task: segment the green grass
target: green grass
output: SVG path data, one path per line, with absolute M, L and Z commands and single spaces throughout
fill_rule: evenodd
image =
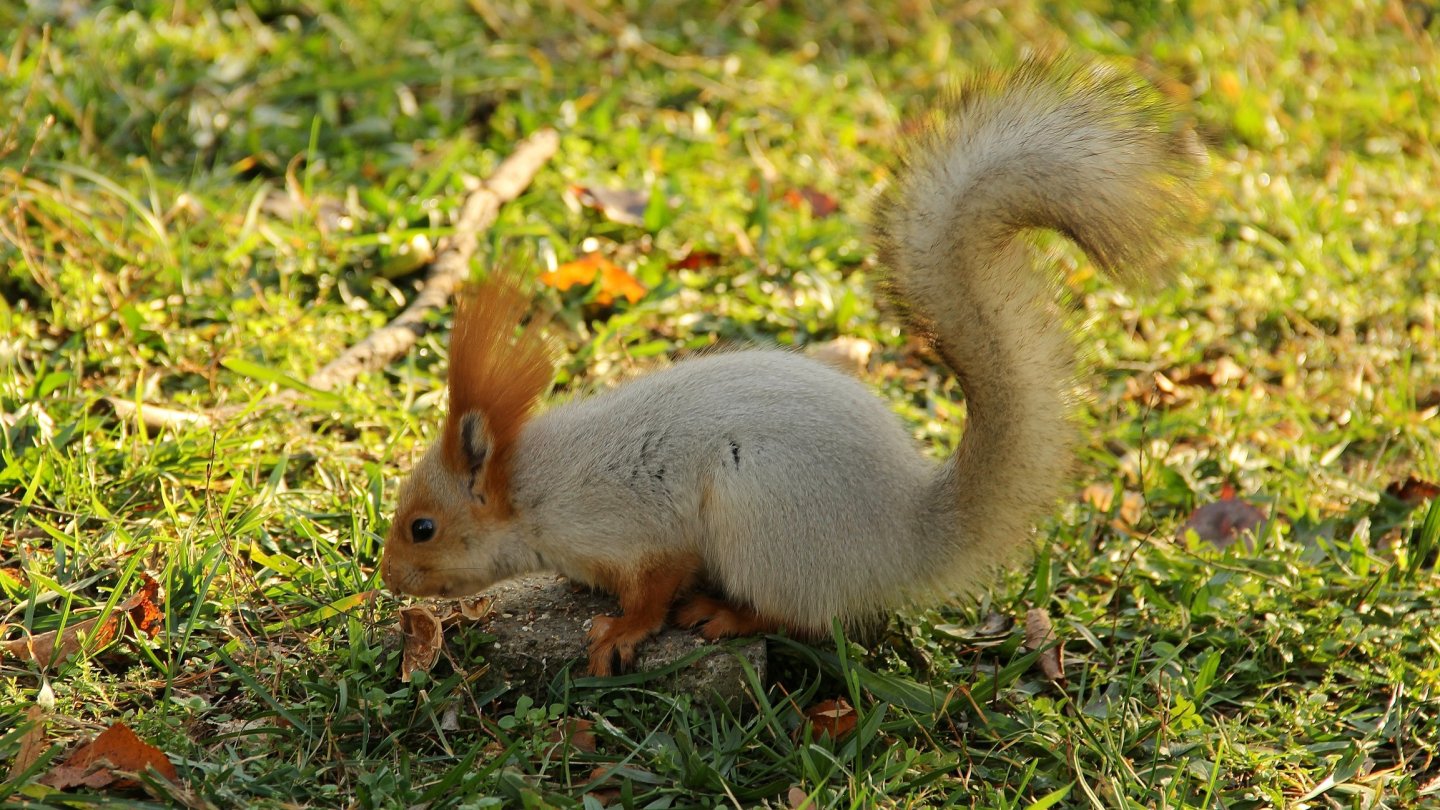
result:
M 154 640 L 129 638 L 52 668 L 0 658 L 0 762 L 17 754 L 27 708 L 45 695 L 55 750 L 121 719 L 176 760 L 191 804 L 281 806 L 579 806 L 600 774 L 633 806 L 789 806 L 796 788 L 820 807 L 1418 807 L 1440 801 L 1440 513 L 1383 494 L 1406 476 L 1440 480 L 1440 60 L 1425 3 L 1084 1 L 1079 3 L 739 3 L 265 2 L 237 6 L 58 4 L 0 10 L 0 128 L 0 365 L 0 618 L 7 638 L 50 630 L 129 597 L 145 570 L 162 583 L 166 627 Z M 471 686 L 484 658 L 478 638 L 451 636 L 453 663 L 409 685 L 399 682 L 390 596 L 367 600 L 397 481 L 436 430 L 443 401 L 444 321 L 405 358 L 313 408 L 257 409 L 277 373 L 302 378 L 400 310 L 417 283 L 402 244 L 443 236 L 471 175 L 483 177 L 519 138 L 544 125 L 561 129 L 562 151 L 484 237 L 477 263 L 539 270 L 598 248 L 652 288 L 637 305 L 597 309 L 578 291 L 540 295 L 566 348 L 557 396 L 596 389 L 709 343 L 807 344 L 847 334 L 878 346 L 869 380 L 938 456 L 961 432 L 956 386 L 874 303 L 864 215 L 898 133 L 963 72 L 1060 44 L 1149 71 L 1192 114 L 1212 150 L 1215 206 L 1173 284 L 1149 291 L 1114 287 L 1071 250 L 1061 256 L 1092 353 L 1085 465 L 1075 496 L 1043 527 L 1040 557 L 974 604 L 903 616 L 875 644 L 827 650 L 778 642 L 773 676 L 738 715 L 645 685 L 581 688 L 560 680 L 542 705 L 499 701 Z M 1275 515 L 1254 541 L 1218 550 L 1175 533 L 1196 506 L 1218 500 L 1227 485 Z M 990 611 L 1016 616 L 1044 607 L 1066 645 L 1068 684 L 1057 689 L 1031 667 L 1018 630 L 976 631 Z M 643 188 L 675 200 L 639 229 L 566 203 L 572 184 Z M 216 427 L 149 433 L 94 407 L 106 395 L 194 410 L 235 406 Z M 798 709 L 840 695 L 859 709 L 858 731 L 839 742 L 800 735 Z M 1151 397 L 1156 372 L 1180 382 L 1224 358 L 1244 369 L 1241 379 Z M 46 761 L 0 789 L 0 801 L 92 802 L 35 785 Z M 547 743 L 564 717 L 594 721 L 594 753 Z M 811 187 L 841 202 L 828 218 L 785 202 L 783 192 Z M 1113 490 L 1115 507 L 1102 510 L 1077 495 L 1083 483 Z M 671 269 L 690 249 L 719 254 L 715 267 Z M 1119 516 L 1124 493 L 1144 496 L 1139 515 Z

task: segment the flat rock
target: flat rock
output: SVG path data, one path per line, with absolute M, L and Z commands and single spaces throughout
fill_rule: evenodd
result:
M 485 594 L 493 599 L 491 611 L 483 630 L 497 639 L 482 650 L 490 669 L 480 684 L 510 686 L 514 692 L 544 701 L 549 684 L 568 666 L 576 679 L 585 676 L 586 636 L 594 615 L 619 613 L 617 602 L 609 595 L 577 588 L 567 580 L 552 574 L 516 579 L 491 588 Z M 664 691 L 706 695 L 735 709 L 747 702 L 749 688 L 740 659 L 746 660 L 763 684 L 766 674 L 766 648 L 763 638 L 714 646 L 690 631 L 668 627 L 641 646 L 634 671 L 642 673 L 663 669 L 707 646 L 712 650 L 676 671 L 644 682 L 643 687 Z

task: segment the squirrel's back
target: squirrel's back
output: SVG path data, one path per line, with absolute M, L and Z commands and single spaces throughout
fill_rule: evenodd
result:
M 784 350 L 747 350 L 706 355 L 639 378 L 606 393 L 561 404 L 534 419 L 522 436 L 514 482 L 518 505 L 534 497 L 551 501 L 529 512 L 546 516 L 536 542 L 566 550 L 585 545 L 587 558 L 634 553 L 636 545 L 670 549 L 683 544 L 704 560 L 705 574 L 735 598 L 808 626 L 827 627 L 831 617 L 869 614 L 895 605 L 905 583 L 917 578 L 924 563 L 910 526 L 895 521 L 896 514 L 914 515 L 936 470 L 890 411 L 864 384 L 824 363 Z

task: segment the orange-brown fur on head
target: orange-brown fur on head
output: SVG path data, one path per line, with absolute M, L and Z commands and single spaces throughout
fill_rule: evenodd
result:
M 515 276 L 500 275 L 461 295 L 452 334 L 449 374 L 450 406 L 441 438 L 418 463 L 400 491 L 397 509 L 385 546 L 380 573 L 390 590 L 408 594 L 454 596 L 472 593 L 492 583 L 532 569 L 539 561 L 515 536 L 511 481 L 514 454 L 523 426 L 553 376 L 553 363 L 538 320 L 522 323 L 531 303 Z
M 515 445 L 524 424 L 554 376 L 553 359 L 541 331 L 542 322 L 535 318 L 520 326 L 532 302 L 513 275 L 501 275 L 460 296 L 450 343 L 449 406 L 442 442 L 444 463 L 454 472 L 463 475 L 479 474 L 477 480 L 471 479 L 471 489 L 502 516 L 510 514 L 510 475 Z

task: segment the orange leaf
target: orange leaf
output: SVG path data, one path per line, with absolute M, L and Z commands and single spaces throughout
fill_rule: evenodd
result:
M 138 630 L 153 639 L 164 625 L 164 614 L 159 605 L 159 584 L 147 573 L 141 572 L 142 586 L 140 590 L 124 603 L 122 607 L 129 615 Z
M 425 606 L 409 606 L 399 609 L 400 625 L 404 640 L 401 669 L 401 682 L 410 682 L 412 673 L 416 671 L 428 672 L 437 662 L 443 643 L 443 634 L 440 620 Z
M 633 303 L 644 297 L 647 289 L 627 272 L 598 253 L 590 253 L 580 259 L 560 265 L 555 270 L 541 274 L 538 278 L 541 283 L 562 291 L 581 284 L 591 284 L 599 277 L 599 283 L 595 298 L 596 302 L 602 305 L 612 304 L 617 297 L 623 297 Z
M 624 269 L 607 261 L 601 268 L 601 285 L 596 297 L 597 302 L 601 304 L 611 304 L 616 297 L 623 297 L 631 303 L 637 302 L 643 298 L 647 289 Z
M 538 276 L 538 282 L 564 292 L 575 285 L 587 285 L 593 282 L 599 270 L 598 262 L 606 261 L 599 253 L 590 253 L 580 259 L 559 265 L 555 270 L 543 273 Z
M 139 786 L 137 782 L 120 775 L 124 773 L 141 773 L 150 768 L 171 782 L 178 782 L 179 778 L 175 768 L 163 752 L 142 740 L 124 724 L 117 722 L 90 742 L 77 749 L 61 764 L 55 767 L 40 781 L 44 784 L 60 789 L 82 786 L 94 789 L 111 788 L 118 790 L 132 789 Z

